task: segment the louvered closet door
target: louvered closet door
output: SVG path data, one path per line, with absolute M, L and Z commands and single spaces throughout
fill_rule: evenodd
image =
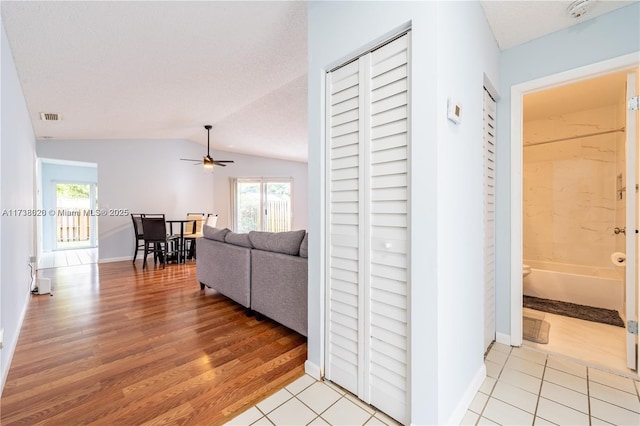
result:
M 484 206 L 484 269 L 485 291 L 485 325 L 484 342 L 485 350 L 495 339 L 495 159 L 496 125 L 495 120 L 496 102 L 485 88 L 484 95 L 484 117 L 483 121 L 484 133 Z
M 327 74 L 327 174 L 328 178 L 327 195 L 327 351 L 325 371 L 327 377 L 401 422 L 407 422 L 408 388 L 407 384 L 408 254 L 408 119 L 409 83 L 408 76 L 409 38 L 407 34 Z

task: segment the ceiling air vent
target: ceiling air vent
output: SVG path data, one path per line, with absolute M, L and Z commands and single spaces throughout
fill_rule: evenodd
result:
M 41 120 L 46 121 L 60 121 L 61 119 L 61 115 L 57 113 L 42 113 L 41 111 L 40 116 Z

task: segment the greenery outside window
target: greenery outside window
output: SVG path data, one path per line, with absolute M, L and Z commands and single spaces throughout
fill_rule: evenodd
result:
M 237 178 L 232 180 L 233 227 L 235 232 L 244 233 L 251 231 L 260 231 L 279 232 L 291 230 L 292 218 L 292 202 L 293 198 L 292 189 L 293 178 Z

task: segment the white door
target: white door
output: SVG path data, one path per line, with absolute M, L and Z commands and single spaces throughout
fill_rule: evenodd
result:
M 408 422 L 408 344 L 407 329 L 408 307 L 408 159 L 409 35 L 406 34 L 327 74 L 327 164 L 326 260 L 327 270 L 326 353 L 325 376 L 400 422 Z
M 485 321 L 484 344 L 485 350 L 495 339 L 495 191 L 496 125 L 495 121 L 496 113 L 496 102 L 485 88 L 484 93 L 483 129 L 484 155 L 483 173 L 484 187 L 484 266 L 485 300 L 484 306 L 485 312 Z
M 634 189 L 638 183 L 637 174 L 637 158 L 638 153 L 637 146 L 637 119 L 638 111 L 629 105 L 627 115 L 626 138 L 626 156 L 627 162 L 626 185 L 627 206 L 626 219 L 626 254 L 627 260 L 625 282 L 626 290 L 627 348 L 627 364 L 630 369 L 637 369 L 636 349 L 638 336 L 637 331 L 637 314 L 636 310 L 637 296 L 636 288 L 637 284 L 637 235 L 635 231 L 638 227 L 637 222 L 637 193 Z M 638 96 L 636 84 L 636 72 L 630 72 L 627 76 L 627 98 L 631 105 L 631 99 Z M 630 325 L 635 322 L 635 334 L 633 334 Z

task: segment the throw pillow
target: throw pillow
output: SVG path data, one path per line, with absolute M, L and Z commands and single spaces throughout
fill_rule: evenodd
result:
M 254 248 L 262 250 L 287 254 L 297 256 L 300 250 L 300 245 L 305 234 L 305 230 L 297 230 L 299 231 L 277 232 L 263 232 L 253 231 L 249 232 L 249 238 Z

